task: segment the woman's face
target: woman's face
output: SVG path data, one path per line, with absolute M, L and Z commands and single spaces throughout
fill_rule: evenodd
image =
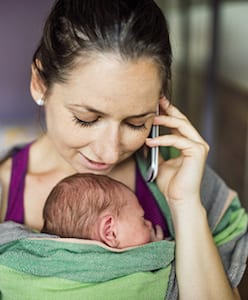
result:
M 144 144 L 145 139 L 148 135 L 155 115 L 161 88 L 161 82 L 156 65 L 149 58 L 136 61 L 122 61 L 110 55 L 97 58 L 86 64 L 79 63 L 71 73 L 67 83 L 54 85 L 46 101 L 46 118 L 48 134 L 60 155 L 78 172 L 88 172 L 102 174 L 107 174 L 119 163 L 129 157 Z

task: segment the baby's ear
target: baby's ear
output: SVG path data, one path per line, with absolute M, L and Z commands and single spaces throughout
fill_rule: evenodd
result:
M 117 248 L 119 243 L 117 237 L 117 227 L 116 220 L 113 215 L 105 215 L 107 216 L 103 216 L 100 221 L 100 225 L 99 232 L 102 243 L 103 242 L 109 246 L 113 248 Z

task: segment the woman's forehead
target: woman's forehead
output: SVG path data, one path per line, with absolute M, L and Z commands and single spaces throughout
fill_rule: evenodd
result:
M 60 91 L 69 99 L 76 104 L 83 104 L 87 103 L 87 105 L 97 103 L 98 101 L 107 106 L 116 102 L 120 104 L 123 101 L 127 103 L 143 102 L 142 99 L 144 100 L 144 104 L 148 101 L 157 101 L 159 97 L 161 89 L 161 78 L 160 78 L 157 66 L 149 59 L 142 59 L 135 61 L 120 61 L 111 56 L 107 57 L 99 58 L 86 64 L 81 64 L 71 71 L 68 82 L 64 84 L 55 84 L 54 90 L 59 92 Z

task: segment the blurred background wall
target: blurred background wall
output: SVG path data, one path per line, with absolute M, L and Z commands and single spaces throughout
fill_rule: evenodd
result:
M 36 107 L 31 98 L 29 89 L 30 69 L 33 54 L 40 38 L 45 17 L 46 16 L 53 1 L 51 0 L 44 0 L 40 1 L 36 0 L 7 0 L 9 1 L 0 0 L 0 125 L 24 123 L 32 121 L 36 112 Z

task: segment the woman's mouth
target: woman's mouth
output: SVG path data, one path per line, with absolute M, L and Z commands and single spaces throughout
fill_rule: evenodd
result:
M 108 170 L 113 166 L 112 164 L 108 164 L 91 160 L 81 153 L 80 154 L 84 164 L 87 168 L 88 169 L 92 171 L 104 171 Z

